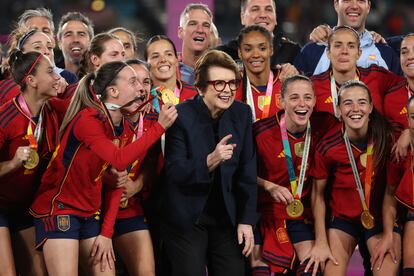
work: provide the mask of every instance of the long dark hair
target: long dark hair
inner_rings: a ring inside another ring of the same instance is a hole
[[[374,143],[373,153],[374,167],[377,172],[384,169],[391,152],[391,145],[393,144],[393,140],[392,129],[390,124],[384,116],[374,107],[369,117],[368,133],[368,137],[372,139]],[[343,84],[340,88],[338,94],[338,106],[341,101],[341,96],[343,92],[347,89],[357,87],[363,89],[367,93],[368,97],[369,103],[372,104],[372,97],[368,87],[362,82],[358,80],[350,80]]]

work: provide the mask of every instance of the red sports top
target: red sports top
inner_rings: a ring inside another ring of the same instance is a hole
[[[118,212],[117,219],[122,219],[129,218],[137,216],[144,215],[143,202],[148,198],[152,184],[155,179],[151,179],[151,183],[145,182],[143,187],[141,191],[128,199],[128,204],[126,208],[120,208]],[[159,157],[161,153],[160,143],[155,143],[148,151],[147,155],[145,156],[143,160],[136,160],[133,164],[128,167],[129,177],[134,181],[137,179],[139,174],[144,170],[148,170],[152,171],[156,173],[154,169],[156,164],[154,164]],[[145,133],[156,123],[158,119],[158,113],[149,113],[144,116],[143,124],[144,122],[143,131]],[[134,130],[137,134],[138,123]]]
[[[387,92],[384,99],[384,114],[390,122],[393,128],[394,134],[398,137],[401,131],[408,128],[408,122],[407,118],[408,114],[407,109],[407,105],[409,97],[413,96],[414,92],[408,86],[407,82],[405,81],[396,86],[392,89]]]
[[[282,109],[281,102],[281,87],[282,83],[279,77],[280,75],[280,69],[273,72],[274,74],[273,87],[270,106],[269,113],[268,117],[275,115],[278,111]],[[266,95],[266,86],[262,87],[257,87],[251,84],[253,99],[255,107],[255,112],[257,120],[263,119],[263,111]],[[243,83],[242,79],[239,88],[237,89],[235,99],[246,103],[246,88]]]
[[[372,65],[368,68],[362,68],[358,67],[357,70],[359,80],[365,83],[368,87],[371,93],[374,105],[380,113],[384,114],[384,98],[386,94],[394,89],[400,82],[404,81],[404,78],[376,65]],[[316,111],[322,111],[334,114],[333,101],[331,94],[331,70],[329,69],[328,71],[312,77],[311,78],[313,82],[316,98],[316,105],[314,109]],[[339,88],[337,84],[337,92]]]
[[[32,201],[35,192],[40,182],[40,178],[46,167],[57,144],[58,123],[56,114],[49,104],[46,104],[42,111],[42,122],[43,130],[42,139],[38,147],[40,162],[38,166],[31,170],[22,167],[0,178],[0,208],[28,208]],[[16,97],[0,107],[0,162],[12,160],[18,147],[23,146],[29,146],[29,142],[25,137],[27,133],[27,128],[31,120],[20,107]],[[35,131],[36,125],[32,121],[32,130]]]
[[[7,102],[15,97],[19,94],[20,94],[20,87],[12,78],[8,78],[6,79],[0,80],[0,105],[1,105]]]
[[[387,165],[387,185],[397,186],[395,193],[395,198],[404,206],[414,211],[414,178],[412,167],[412,152],[409,152],[408,157],[398,163],[392,162],[394,161],[389,161]]]
[[[133,130],[124,119],[124,131],[120,137],[115,136],[108,118],[102,111],[89,107],[79,112],[73,119],[67,128],[43,178],[30,211],[36,217],[48,216],[62,214],[71,214],[86,217],[91,216],[101,209],[101,202],[102,182],[101,175],[108,165],[122,171],[126,169],[135,159],[143,159],[149,147],[157,141],[164,132],[164,129],[158,122],[138,140],[123,147],[119,148],[113,144],[113,139],[119,139],[122,146],[132,138]],[[101,233],[106,236],[111,236],[110,229]],[[115,221],[116,213],[109,214]],[[113,203],[119,205],[119,201]]]
[[[277,115],[259,121],[254,124],[254,130],[257,152],[257,160],[258,176],[264,179],[288,188],[292,193],[288,173],[288,169],[280,129],[280,118],[284,111],[280,111]],[[311,145],[309,150],[308,165],[302,196],[303,200],[307,201],[306,198],[310,190],[310,184],[308,176],[309,172],[309,167],[313,160],[316,145],[329,128],[337,128],[340,126],[335,117],[327,113],[314,113],[311,117]],[[286,206],[282,203],[276,203],[267,191],[259,187],[258,198],[259,209],[264,212],[271,213],[273,217],[280,219],[291,219],[286,212]],[[302,160],[302,156],[305,138],[305,132],[299,137],[294,136],[288,132],[288,138],[295,170],[295,174],[298,180]],[[297,219],[303,219],[302,216]],[[297,153],[301,154],[298,157]]]
[[[316,179],[328,179],[327,187],[329,191],[329,206],[332,211],[332,215],[357,222],[359,222],[359,218],[363,210],[361,201],[358,192],[343,137],[343,128],[337,128],[329,131],[317,146],[314,159],[314,163],[310,173]],[[371,192],[369,208],[372,215],[378,220],[382,220],[381,215],[383,197],[385,186],[385,172],[383,171],[374,173],[371,185]],[[365,188],[365,166],[361,161],[361,156],[366,153],[366,144],[363,149],[359,148],[351,142],[352,150],[357,166],[363,188]]]

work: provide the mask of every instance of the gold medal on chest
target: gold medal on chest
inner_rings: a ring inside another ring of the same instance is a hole
[[[37,166],[39,162],[39,156],[36,150],[31,149],[30,152],[30,154],[28,158],[24,163],[23,166],[27,169],[31,170],[37,167]]]

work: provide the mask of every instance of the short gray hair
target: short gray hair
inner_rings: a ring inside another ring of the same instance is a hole
[[[180,16],[180,27],[183,27],[185,23],[186,17],[192,10],[201,10],[207,13],[211,19],[212,22],[213,20],[213,16],[211,11],[207,5],[200,3],[189,3],[182,12]]]
[[[31,9],[26,10],[19,16],[18,21],[18,26],[24,26],[27,20],[33,17],[43,17],[47,19],[49,21],[52,33],[54,33],[55,29],[55,28],[53,20],[53,16],[50,10],[42,7],[43,8]]]

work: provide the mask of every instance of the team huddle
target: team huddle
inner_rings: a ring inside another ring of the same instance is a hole
[[[364,260],[365,275],[414,275],[414,33],[388,39],[365,29],[365,21],[371,6],[371,0],[334,0],[333,5],[338,17],[338,26],[319,25],[310,35],[311,42],[302,47],[286,38],[276,28],[276,3],[272,0],[242,0],[240,17],[243,27],[235,40],[222,45],[210,9],[205,4],[188,4],[181,14],[178,35],[183,43],[179,53],[170,37],[157,34],[146,41],[145,53],[139,53],[135,34],[122,26],[95,35],[90,18],[78,12],[70,12],[61,17],[56,35],[51,12],[44,8],[24,11],[10,35],[7,56],[0,67],[0,275],[253,275],[346,275],[350,259],[357,246]]]

